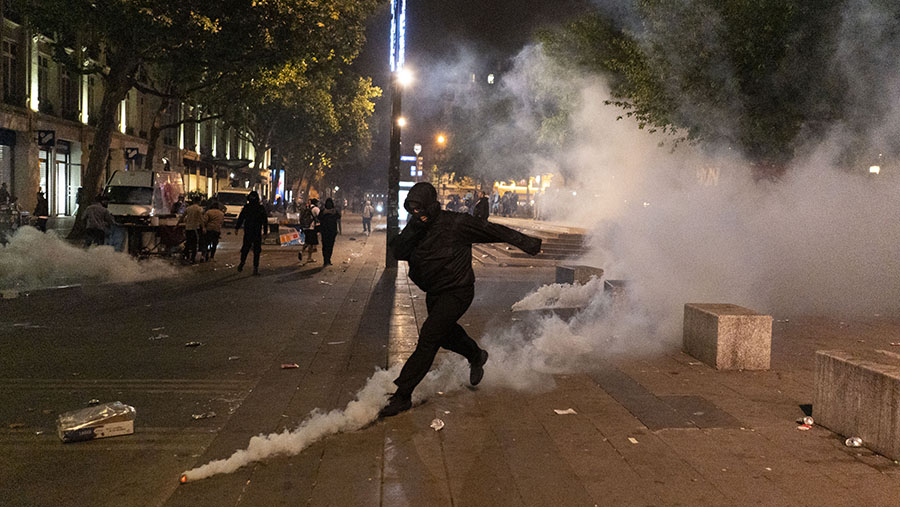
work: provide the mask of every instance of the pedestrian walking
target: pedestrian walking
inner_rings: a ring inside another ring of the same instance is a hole
[[[484,192],[482,192],[481,196],[477,202],[474,207],[473,216],[482,220],[487,220],[489,215],[489,209],[490,207],[488,198]]]
[[[308,205],[301,211],[299,220],[304,236],[304,244],[301,250],[298,254],[298,260],[302,261],[304,251],[308,252],[307,255],[307,263],[314,262],[313,255],[317,248],[318,242],[317,232],[318,218],[320,212],[317,199],[310,199]]]
[[[99,246],[105,244],[106,236],[110,228],[115,225],[114,218],[107,208],[108,204],[108,198],[103,195],[99,195],[95,202],[86,208],[85,213],[85,238],[84,247],[87,248],[94,244]]]
[[[184,215],[179,219],[179,223],[183,223],[185,228],[185,248],[182,256],[183,260],[195,264],[201,235],[203,232],[203,210],[200,204],[200,198],[195,196],[191,199],[191,203],[185,210]]]
[[[260,203],[259,194],[255,191],[248,193],[247,202],[242,209],[235,224],[235,229],[239,230],[243,226],[244,230],[240,261],[237,267],[238,272],[242,271],[249,252],[253,250],[253,275],[259,275],[259,261],[263,234],[269,234],[268,219],[264,206]]]
[[[44,192],[38,190],[37,195],[37,203],[34,211],[34,215],[37,220],[37,228],[43,232],[46,232],[47,224],[49,217],[49,205],[48,201],[45,197]]]
[[[322,238],[322,242],[323,266],[332,265],[331,259],[336,238],[339,232],[339,226],[341,214],[331,198],[327,198],[325,202],[324,209],[319,215],[320,230]]]
[[[215,253],[218,245],[225,219],[225,215],[220,206],[217,198],[213,197],[209,202],[209,207],[204,213],[203,218],[203,222],[205,230],[206,249],[203,255],[204,262],[214,260]]]
[[[541,239],[531,237],[501,225],[477,219],[470,215],[441,210],[435,188],[429,183],[419,182],[410,189],[404,207],[410,214],[410,218],[400,235],[392,240],[390,246],[397,259],[408,261],[409,277],[418,287],[426,292],[427,317],[421,329],[415,351],[406,362],[394,384],[398,387],[380,413],[380,417],[390,417],[411,408],[411,397],[415,388],[428,372],[438,351],[442,347],[464,356],[469,361],[470,369],[469,382],[474,386],[482,380],[488,356],[457,322],[473,301],[475,276],[472,267],[472,243],[506,242],[532,255],[540,253]]]
[[[374,215],[374,208],[371,203],[371,202],[367,200],[363,209],[362,212],[363,232],[367,235],[371,233],[371,222]]]

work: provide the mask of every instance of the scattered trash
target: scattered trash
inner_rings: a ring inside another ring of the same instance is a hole
[[[845,446],[850,447],[861,447],[863,443],[862,439],[859,437],[850,437],[845,440]]]
[[[346,343],[346,341],[338,341],[334,342],[327,342],[328,345],[337,345]]]
[[[770,467],[765,467],[765,470],[768,471],[772,471],[772,468]]]
[[[900,346],[900,342],[890,342],[890,346]]]
[[[332,286],[333,284],[333,283],[322,280],[320,280],[319,283],[323,285],[327,285]]]
[[[41,435],[45,432],[42,430],[38,430],[40,431],[35,431],[35,435]]]
[[[168,336],[170,335],[160,333],[154,336],[152,336],[148,339],[151,341],[155,341],[170,337]]]
[[[356,238],[354,237],[350,237],[349,240],[352,241],[356,241]]]
[[[811,426],[807,424],[802,424],[798,426],[797,425],[797,429],[801,431],[807,431],[811,429]]]
[[[310,335],[317,335],[320,333],[316,331],[314,331],[310,333],[312,334]]]
[[[701,365],[703,363],[699,362],[688,362],[688,365],[695,366]]]
[[[49,415],[53,413],[53,411],[48,409],[46,409],[41,411],[41,413],[44,415]]]
[[[281,369],[294,369],[299,368],[299,364],[295,363],[284,363],[280,365]]]
[[[444,411],[445,416],[446,415],[452,413],[449,411]]]
[[[202,342],[196,341],[193,341],[185,343],[185,347],[197,347],[202,345]]]
[[[198,414],[192,414],[192,416],[191,416],[193,420],[198,420],[212,418],[216,417],[216,413],[213,411],[209,411],[209,412]]]
[[[554,412],[558,415],[577,415],[577,413],[574,409],[570,408],[564,410],[562,409],[554,409]]]
[[[353,302],[358,302],[358,300],[356,299],[352,299],[352,298],[348,301]]]
[[[87,405],[90,406],[94,406],[99,404],[101,402],[97,399],[92,399],[88,401]]]
[[[441,419],[437,418],[436,418],[431,422],[430,427],[432,428],[436,431],[440,431],[445,425],[445,424]]]
[[[812,426],[814,425],[814,421],[813,417],[809,416],[807,416],[802,418],[801,423],[807,425]]]
[[[410,298],[413,299],[417,299],[420,297],[417,295],[411,295]]]
[[[636,438],[632,437],[628,437],[629,442],[633,444],[638,444],[638,440]]]
[[[134,422],[136,415],[135,409],[118,401],[60,414],[57,421],[57,429],[59,437],[63,442],[74,442],[130,434],[134,433]]]
[[[438,395],[442,395],[445,393],[442,391],[438,391],[437,393]]]
[[[154,331],[158,331],[161,330],[165,328],[166,327],[163,326],[159,327],[153,328],[150,330]]]
[[[240,359],[241,356],[229,356],[228,359],[228,361],[231,361]]]
[[[486,254],[482,254],[482,258],[485,258],[489,256]]]
[[[23,423],[12,423],[8,425],[10,429],[20,429],[25,427],[25,424]]]

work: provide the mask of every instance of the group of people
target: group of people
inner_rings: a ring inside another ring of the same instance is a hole
[[[455,194],[451,196],[445,208],[449,211],[463,213],[467,213],[486,221],[491,213],[491,208],[489,200],[485,192],[480,192],[480,196],[476,202],[474,194],[470,192],[466,194],[465,198],[460,198],[460,196]]]
[[[190,205],[184,208],[184,212],[179,217],[179,223],[184,223],[185,233],[185,245],[182,255],[183,260],[192,264],[196,264],[198,251],[200,255],[200,262],[214,260],[225,219],[225,207],[218,202],[216,197],[204,201],[198,195],[190,199]]]

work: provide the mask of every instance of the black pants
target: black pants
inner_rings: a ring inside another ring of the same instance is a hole
[[[363,224],[363,232],[371,232],[371,220],[373,219],[364,217],[362,218]]]
[[[183,254],[183,258],[192,262],[196,262],[196,256],[198,249],[200,230],[185,230],[185,248]]]
[[[427,374],[440,347],[458,353],[471,361],[477,358],[480,348],[457,321],[467,310],[474,298],[474,287],[467,287],[437,294],[427,294],[426,301],[428,315],[422,327],[416,348],[403,367],[399,376],[394,382],[398,386],[397,395],[410,396],[415,388]]]
[[[262,234],[252,234],[245,231],[243,237],[243,244],[241,250],[240,264],[244,265],[249,252],[252,250],[254,255],[253,258],[253,264],[254,268],[258,268],[259,264],[259,259],[261,251],[262,238]]]
[[[205,255],[207,260],[214,258],[217,247],[219,242],[220,236],[220,231],[207,231],[205,239],[206,241],[206,246]]]
[[[323,264],[331,264],[331,259],[335,243],[336,235],[327,232],[323,232],[322,237],[322,244]]]
[[[105,233],[102,229],[88,228],[85,231],[85,244],[84,242],[85,249],[93,244],[100,245],[105,245]]]

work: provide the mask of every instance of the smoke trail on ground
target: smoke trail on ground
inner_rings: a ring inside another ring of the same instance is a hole
[[[0,247],[0,288],[14,288],[22,290],[51,287],[68,284],[114,282],[134,282],[175,275],[177,271],[173,266],[158,260],[138,261],[127,254],[115,251],[112,247],[106,246],[87,249],[79,248],[51,233],[43,233],[32,227],[21,227],[9,239],[9,243]]]

